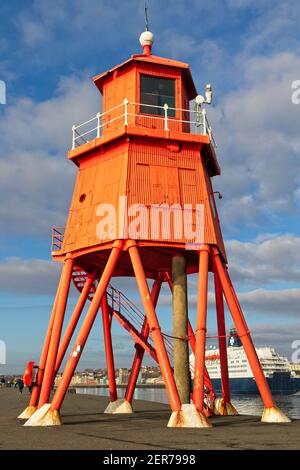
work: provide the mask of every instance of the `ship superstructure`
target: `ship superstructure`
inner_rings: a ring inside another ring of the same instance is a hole
[[[273,393],[280,394],[289,394],[296,393],[300,388],[300,379],[291,371],[289,362],[287,358],[280,355],[273,347],[265,346],[256,348],[256,352],[260,361],[264,374]],[[258,389],[250,366],[240,340],[234,328],[230,332],[227,350],[229,378],[232,393],[241,394],[259,394]],[[214,387],[217,392],[221,392],[221,379],[220,356],[219,349],[215,348],[206,348],[206,366]],[[192,365],[194,360],[193,354],[190,358]]]

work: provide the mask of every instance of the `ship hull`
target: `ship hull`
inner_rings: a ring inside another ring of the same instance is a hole
[[[300,378],[292,378],[288,375],[284,374],[274,374],[274,377],[267,378],[268,384],[273,395],[287,395],[297,393],[300,389]],[[230,378],[230,388],[231,394],[235,394],[242,395],[240,394],[251,395],[258,395],[259,393],[256,383],[254,379],[250,377],[248,378]],[[216,393],[221,394],[221,379],[212,379],[212,383]]]

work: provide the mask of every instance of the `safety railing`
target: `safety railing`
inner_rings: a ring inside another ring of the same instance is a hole
[[[206,115],[206,108],[198,109],[196,106],[195,109],[183,109],[170,107],[166,104],[162,106],[131,102],[126,98],[121,104],[103,113],[98,113],[92,118],[78,125],[72,125],[72,150],[96,138],[102,137],[104,127],[109,129],[113,123],[118,122],[125,126],[136,126],[141,127],[148,120],[153,123],[160,123],[160,128],[165,131],[174,130],[174,125],[180,128],[181,131],[200,135],[208,135],[213,145],[217,147],[212,131],[212,129]],[[146,121],[137,122],[136,118],[141,118]],[[178,119],[178,115],[188,118]],[[145,112],[139,112],[141,108]],[[147,113],[146,109],[149,109],[149,113]]]
[[[53,228],[52,231],[52,242],[51,244],[52,248],[52,252],[55,251],[60,251],[62,248],[64,238],[64,234],[65,228],[60,227],[58,228]]]
[[[107,289],[107,294],[108,302],[112,309],[124,315],[138,331],[142,331],[145,319],[145,314],[140,310],[138,306],[129,299],[125,294],[114,287],[109,285]],[[173,353],[174,349],[172,343],[168,337],[164,337],[165,344],[171,363],[173,360]],[[147,340],[152,347],[155,348],[151,335],[150,334]]]

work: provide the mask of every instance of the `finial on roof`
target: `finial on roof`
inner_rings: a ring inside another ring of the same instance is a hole
[[[154,42],[154,36],[152,32],[148,31],[144,31],[140,36],[140,43],[143,48],[145,56],[146,55],[151,55],[151,49],[152,45]]]
[[[146,1],[145,4],[145,30],[140,36],[140,43],[143,48],[145,56],[146,55],[151,55],[151,49],[152,45],[154,42],[154,35],[149,30],[148,9]]]

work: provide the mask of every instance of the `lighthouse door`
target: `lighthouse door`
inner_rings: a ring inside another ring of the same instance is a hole
[[[175,203],[178,204],[180,203],[179,185],[178,174],[178,169],[170,167],[162,166],[157,166],[151,165],[150,170],[151,198],[153,204],[167,204],[170,206]]]

